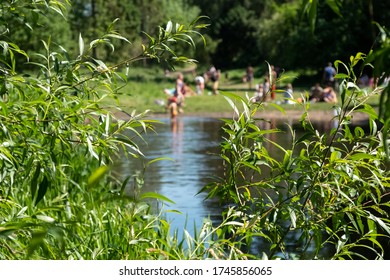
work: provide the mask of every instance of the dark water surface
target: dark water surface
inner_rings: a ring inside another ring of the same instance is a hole
[[[181,230],[185,227],[189,232],[193,233],[193,226],[195,222],[198,228],[202,225],[204,219],[210,217],[213,222],[219,222],[221,209],[215,201],[209,199],[205,200],[206,194],[198,192],[208,183],[212,182],[214,178],[223,175],[222,161],[219,155],[219,146],[222,140],[222,120],[213,118],[183,116],[179,118],[174,126],[168,118],[157,119],[163,124],[157,124],[155,128],[157,133],[148,133],[145,137],[147,144],[139,144],[148,160],[159,158],[171,158],[168,160],[156,161],[146,169],[143,191],[148,192],[154,192],[164,195],[176,203],[163,206],[165,210],[177,210],[183,214],[167,213],[168,220],[172,222],[172,227]],[[262,129],[269,129],[275,126],[286,132],[271,134],[272,140],[278,142],[283,148],[291,145],[292,139],[285,120],[276,122],[262,123]],[[130,175],[141,166],[134,160],[120,160],[117,170],[123,175]],[[270,154],[277,158],[280,151],[271,144],[268,148]],[[290,121],[289,125],[296,126]],[[299,138],[299,128],[297,132]]]
[[[158,158],[170,158],[170,160],[157,161],[147,167],[144,179],[143,192],[155,192],[165,196],[176,203],[174,204],[156,205],[162,207],[168,220],[171,224],[172,232],[177,230],[180,238],[185,228],[192,236],[195,228],[200,229],[205,219],[210,219],[216,227],[221,221],[220,214],[222,210],[218,203],[210,199],[205,199],[207,193],[198,193],[207,183],[214,182],[214,178],[223,175],[222,161],[219,155],[220,145],[223,133],[221,120],[213,118],[195,117],[184,116],[179,118],[173,126],[169,118],[157,119],[163,123],[155,126],[156,133],[149,133],[144,136],[147,144],[139,144],[148,161]],[[288,125],[292,126],[298,139],[303,132],[299,125],[287,120],[285,121],[275,121],[258,123],[265,130],[277,127],[283,132],[270,134],[271,140],[277,142],[283,147],[291,147],[292,137]],[[116,170],[125,177],[133,174],[143,166],[134,159],[125,160],[120,159]],[[287,250],[291,252],[295,250],[297,236],[287,236]],[[270,144],[267,148],[269,153],[276,158],[283,158],[281,151]],[[254,242],[252,253],[261,254],[265,244]],[[316,128],[320,131],[328,131],[332,123],[326,123]]]
[[[172,224],[172,228],[182,230],[185,224],[188,231],[193,232],[193,225],[201,226],[205,218],[218,219],[220,210],[217,204],[209,200],[205,200],[206,193],[197,194],[213,177],[220,175],[222,171],[221,162],[218,153],[221,140],[221,129],[222,123],[219,119],[192,117],[180,117],[173,126],[169,118],[157,119],[163,123],[155,126],[156,133],[149,133],[145,137],[147,144],[140,144],[141,150],[149,160],[162,157],[171,159],[153,162],[146,170],[143,191],[160,193],[176,203],[164,205],[164,210],[177,210],[183,214],[167,213],[167,218]],[[132,172],[140,166],[133,160],[121,160],[117,170],[124,174]]]
[[[215,182],[215,178],[223,175],[222,159],[218,156],[223,133],[221,120],[213,118],[181,116],[173,126],[169,117],[156,119],[162,123],[155,125],[156,133],[150,132],[144,136],[146,143],[140,143],[140,149],[145,154],[147,161],[159,158],[169,158],[169,159],[157,161],[147,167],[144,176],[144,185],[141,192],[155,192],[164,196],[175,202],[174,204],[155,205],[164,211],[173,231],[177,230],[180,238],[185,228],[192,236],[195,228],[200,229],[204,221],[209,218],[216,227],[221,221],[220,214],[222,210],[216,201],[205,199],[207,193],[198,193],[207,183]],[[261,128],[265,130],[277,127],[283,132],[270,134],[271,139],[286,148],[291,146],[292,138],[289,126],[293,127],[297,140],[304,132],[300,125],[289,120],[281,121],[261,122]],[[117,161],[116,171],[125,177],[134,174],[143,167],[140,162],[132,158],[127,160],[123,158]],[[329,122],[313,124],[320,133],[328,132],[337,124]],[[294,253],[298,236],[291,235],[287,237],[286,251]],[[267,148],[269,153],[276,158],[282,158],[281,151],[270,144]],[[257,243],[251,253],[261,254],[265,244]],[[324,249],[324,256],[328,254]]]

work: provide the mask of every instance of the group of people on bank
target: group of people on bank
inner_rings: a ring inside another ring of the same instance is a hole
[[[322,81],[323,87],[321,87],[320,83],[316,83],[311,89],[310,88],[308,101],[313,103],[318,102],[337,103],[337,95],[336,93],[337,83],[335,78],[336,72],[335,68],[332,65],[332,63],[328,63],[324,70]],[[275,98],[277,73],[273,65],[270,65],[271,73],[267,73],[263,83],[257,84],[256,86],[254,95],[251,99],[252,102],[256,102],[273,101]],[[293,88],[291,83],[288,83],[283,90],[283,103],[292,104],[293,94]],[[246,77],[249,75],[245,75],[243,81],[248,82]],[[296,101],[303,101],[300,97]],[[270,84],[270,78],[272,82]],[[251,85],[249,82],[249,88]]]
[[[336,88],[338,87],[337,82],[335,78],[336,74],[336,70],[333,66],[331,62],[328,62],[327,66],[324,69],[322,81],[325,88],[321,87],[320,83],[316,83],[310,90],[309,95],[309,101],[312,102],[318,102],[337,103],[337,99]]]
[[[212,84],[212,93],[217,96],[218,92],[219,82],[221,71],[217,70],[215,66],[211,66],[211,67],[207,72],[202,75],[195,75],[195,92],[186,84],[184,82],[184,77],[182,73],[178,73],[176,80],[175,87],[171,89],[164,89],[164,93],[165,93],[168,99],[167,104],[167,108],[170,113],[172,119],[175,119],[178,114],[183,112],[183,108],[185,104],[185,100],[186,96],[195,95],[193,94],[202,95],[204,92],[206,83],[211,82]]]
[[[178,73],[176,80],[175,87],[171,89],[165,89],[164,91],[167,97],[167,107],[172,119],[176,118],[178,114],[183,112],[183,108],[185,104],[185,97],[191,95],[204,95],[205,85],[210,82],[212,83],[211,87],[213,95],[217,95],[221,73],[215,66],[211,66],[209,70],[202,75],[195,75],[195,92],[186,83],[185,85],[183,73]],[[337,103],[337,98],[336,89],[337,85],[335,79],[336,71],[331,62],[324,69],[322,84],[317,83],[310,89],[308,101],[313,102],[318,102]],[[267,72],[262,83],[256,84],[254,96],[249,100],[253,103],[267,101],[272,101],[276,99],[276,83],[278,76],[277,72],[274,66],[270,65],[270,72]],[[293,94],[293,88],[291,83],[286,85],[283,91],[283,103],[292,104]],[[249,65],[243,78],[243,82],[248,83],[250,90],[254,81],[254,69]]]

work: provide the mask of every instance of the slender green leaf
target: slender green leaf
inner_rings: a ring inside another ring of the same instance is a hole
[[[79,54],[80,56],[84,55],[84,41],[82,37],[81,32],[79,35]]]
[[[50,183],[50,182],[47,177],[47,174],[45,174],[43,178],[43,179],[39,185],[37,196],[35,202],[35,204],[37,204],[42,200],[46,193],[49,187]]]
[[[101,166],[97,169],[89,176],[88,181],[88,187],[92,187],[96,185],[103,177],[107,172],[110,169],[106,166]]]
[[[167,202],[173,204],[175,204],[176,203],[163,195],[157,193],[151,192],[147,192],[142,194],[141,195],[141,199],[155,199],[159,200],[163,202]]]

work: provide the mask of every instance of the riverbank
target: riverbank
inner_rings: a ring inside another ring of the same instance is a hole
[[[144,69],[143,78],[138,80],[134,78],[113,98],[107,98],[103,105],[109,107],[118,107],[128,113],[135,111],[141,113],[150,110],[146,118],[159,118],[170,117],[166,111],[166,105],[167,99],[164,89],[173,87],[175,80],[175,75],[162,76],[154,71],[148,72]],[[203,95],[191,95],[186,97],[184,109],[184,113],[178,116],[208,117],[220,119],[221,118],[234,118],[234,111],[229,103],[226,99],[230,99],[232,103],[239,107],[239,111],[242,111],[242,101],[247,100],[254,95],[254,89],[249,89],[247,84],[243,83],[231,74],[228,80],[225,76],[221,78],[220,85],[220,94],[216,95],[211,94],[211,89],[207,87]],[[283,86],[279,85],[277,89],[275,101],[267,102],[257,109],[256,117],[268,120],[284,120],[299,121],[305,112],[304,104],[289,104],[285,103]],[[308,112],[308,120],[315,122],[329,122],[335,120],[335,113],[334,104],[330,104],[323,102],[311,103]],[[375,108],[379,103],[379,96],[376,94],[361,96],[365,103]],[[360,112],[355,112],[350,122],[357,124],[368,121],[368,115]],[[309,88],[302,88],[294,87],[293,98],[297,100],[305,97],[308,93]],[[119,112],[117,114],[119,119],[129,119],[129,114]],[[186,72],[186,81],[191,81],[193,75]],[[341,97],[339,97],[339,101],[337,105],[341,106]]]
[[[284,121],[282,120],[297,121],[301,119],[304,112],[299,110],[285,110],[284,113],[277,110],[264,110],[262,111],[258,111],[255,115],[256,118],[267,120]],[[330,122],[335,120],[336,118],[334,110],[314,110],[308,112],[307,119],[313,122]],[[179,117],[183,116],[198,117],[205,117],[218,119],[227,118],[234,118],[235,116],[233,112],[191,112],[187,113],[185,112],[181,114],[180,113]],[[364,113],[359,112],[355,112],[352,114],[351,123],[354,124],[358,124],[363,123],[368,121],[368,115]],[[160,113],[162,112],[155,113],[152,112],[146,115],[146,117],[151,119],[156,118],[164,118],[169,117],[169,113]],[[115,114],[118,119],[129,119],[129,115],[123,112],[116,112]]]

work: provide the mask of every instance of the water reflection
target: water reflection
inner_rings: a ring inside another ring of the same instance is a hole
[[[193,235],[194,224],[199,228],[208,216],[216,225],[220,222],[221,207],[214,201],[209,199],[205,200],[206,193],[197,194],[207,183],[215,181],[215,177],[222,176],[223,171],[221,158],[218,156],[223,133],[222,128],[222,121],[213,118],[193,117],[180,117],[173,124],[169,118],[157,119],[162,122],[155,127],[156,133],[150,133],[145,136],[146,144],[140,144],[141,148],[148,160],[164,157],[172,160],[156,161],[146,169],[143,191],[159,193],[174,201],[175,205],[165,205],[164,210],[176,210],[183,213],[167,212],[167,218],[171,223],[173,230],[177,229],[181,236],[184,227]],[[292,140],[290,126],[295,131],[298,138],[303,132],[302,128],[290,120],[280,122],[273,121],[265,122],[258,122],[263,130],[281,129],[281,133],[271,133],[269,140],[276,142],[283,147],[290,147]],[[122,174],[126,175],[130,172],[142,167],[136,160],[120,160],[117,170]],[[265,143],[270,154],[276,158],[280,158],[284,155],[274,145]],[[333,124],[324,122],[315,127],[321,131],[329,131]],[[256,247],[264,251],[264,244],[255,243],[253,248],[256,255]],[[291,246],[296,246],[296,237],[291,236]]]
[[[156,134],[152,133],[145,136],[147,144],[140,144],[142,150],[148,160],[162,157],[171,159],[154,162],[146,169],[144,187],[143,191],[150,192],[156,192],[165,196],[174,201],[175,205],[165,205],[164,210],[178,210],[183,214],[167,213],[167,218],[171,221],[172,227],[181,231],[185,226],[191,233],[194,223],[200,227],[205,217],[216,218],[219,212],[218,206],[210,200],[205,200],[205,194],[197,194],[203,186],[210,182],[214,176],[218,176],[222,171],[221,161],[218,155],[222,121],[210,118],[182,117],[172,124],[169,118],[158,119],[163,123],[155,126]],[[117,169],[121,174],[140,168],[141,165],[134,160],[122,160]]]
[[[168,118],[157,119],[162,123],[155,126],[156,133],[150,133],[145,136],[146,143],[139,143],[141,149],[144,153],[147,161],[159,158],[169,158],[170,160],[156,161],[146,169],[143,191],[150,192],[156,192],[165,196],[174,201],[175,205],[166,205],[164,209],[181,211],[182,215],[174,213],[168,214],[168,219],[172,221],[172,227],[182,229],[186,223],[192,228],[193,222],[200,226],[204,219],[210,217],[215,221],[219,221],[220,207],[213,200],[205,200],[206,193],[197,194],[206,184],[223,174],[222,161],[219,155],[219,145],[222,140],[222,121],[214,118],[194,117],[182,117],[173,122]],[[292,126],[299,136],[299,128],[289,120],[280,122],[272,121],[258,122],[263,130],[281,129],[281,133],[270,133],[269,140],[276,142],[283,147],[290,147],[292,139],[289,126]],[[136,170],[142,168],[142,164],[133,159],[118,161],[117,171],[125,177]],[[283,156],[277,148],[272,144],[265,142],[266,147],[273,156],[278,158]],[[320,130],[330,129],[327,127],[320,127]]]

